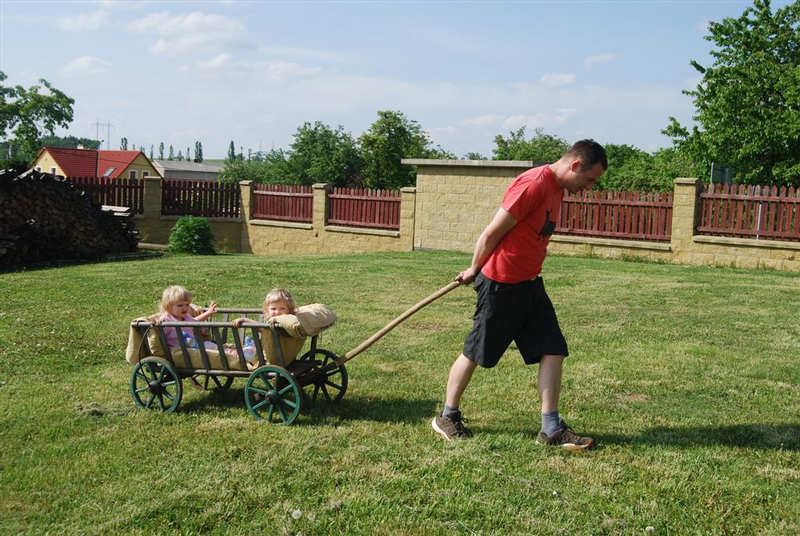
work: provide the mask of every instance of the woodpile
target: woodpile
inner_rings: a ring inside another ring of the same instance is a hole
[[[111,207],[107,210],[92,202],[91,196],[77,189],[64,179],[32,170],[21,175],[0,171],[0,267],[4,268],[59,261],[95,259],[136,251],[138,241],[131,211],[125,211],[123,207]]]

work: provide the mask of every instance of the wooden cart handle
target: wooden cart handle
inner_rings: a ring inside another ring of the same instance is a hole
[[[337,360],[335,364],[339,366],[348,361],[369,347],[406,319],[428,304],[461,285],[459,281],[453,281],[433,294],[424,299],[397,317],[384,327],[369,338]]]

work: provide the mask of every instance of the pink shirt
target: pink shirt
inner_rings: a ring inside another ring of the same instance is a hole
[[[176,328],[170,327],[165,327],[164,331],[167,341],[167,345],[170,347],[179,347],[180,345],[177,336]],[[195,321],[195,320],[191,315],[187,315],[182,319],[178,319],[167,313],[162,313],[159,318],[163,322]],[[194,336],[192,328],[182,328],[182,332],[194,338]]]
[[[559,218],[563,189],[557,184],[555,175],[549,167],[545,165],[527,170],[518,176],[507,189],[501,206],[513,216],[517,223],[503,238],[491,254],[482,268],[482,273],[493,280],[505,283],[516,283],[535,278],[540,274],[550,237]]]

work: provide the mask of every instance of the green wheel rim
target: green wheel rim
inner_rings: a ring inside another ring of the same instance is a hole
[[[222,376],[198,375],[189,376],[189,383],[192,387],[201,391],[209,391],[220,392],[228,390],[233,382],[234,378],[230,376]]]
[[[178,406],[182,397],[182,389],[181,380],[171,365],[165,360],[158,358],[147,358],[137,363],[131,375],[130,392],[136,406],[141,408],[158,410],[166,413],[173,412]]]
[[[338,401],[345,395],[348,384],[348,374],[344,364],[317,376],[310,385],[310,393],[309,398],[313,401],[320,399],[330,401]],[[318,360],[321,364],[319,368],[324,368],[339,358],[334,353],[323,349],[317,349],[312,357],[311,351],[301,357],[302,360]]]
[[[293,423],[300,411],[302,399],[298,385],[289,373],[281,367],[270,365],[259,368],[251,374],[247,381],[244,394],[246,406],[256,420],[276,421],[287,425]]]

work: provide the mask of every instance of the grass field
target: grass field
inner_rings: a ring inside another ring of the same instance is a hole
[[[526,368],[512,349],[494,370],[478,370],[461,404],[475,438],[461,442],[445,442],[430,429],[430,419],[441,406],[447,373],[470,325],[475,293],[461,287],[425,308],[347,365],[351,383],[343,401],[320,405],[289,427],[255,422],[242,404],[243,379],[222,395],[197,392],[184,384],[184,400],[173,415],[135,410],[127,388],[132,367],[123,361],[129,320],[154,311],[162,288],[175,282],[191,289],[200,304],[215,298],[223,306],[258,306],[270,286],[290,288],[299,303],[324,302],[337,311],[339,323],[321,336],[320,345],[342,355],[419,300],[443,286],[470,261],[468,254],[418,252],[351,256],[273,258],[253,256],[175,257],[0,274],[0,534],[680,534],[800,534],[800,326],[797,321],[800,287],[798,274],[694,267],[551,256],[545,264],[545,280],[569,344],[560,412],[578,432],[595,436],[599,447],[588,453],[568,453],[535,445],[540,413],[535,392],[536,368]]]

